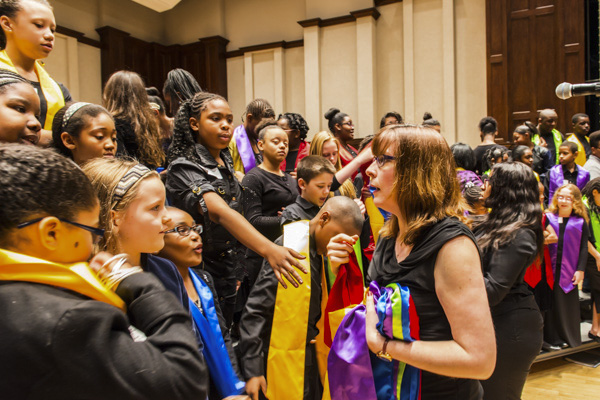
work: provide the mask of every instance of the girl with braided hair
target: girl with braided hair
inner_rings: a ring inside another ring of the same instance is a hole
[[[40,144],[45,145],[51,140],[51,131],[54,115],[67,102],[71,101],[71,95],[65,86],[53,80],[43,67],[41,60],[47,57],[53,49],[56,24],[52,8],[47,0],[1,0],[0,7],[0,69],[9,70],[28,80],[34,87],[38,96],[40,105],[39,119],[43,129],[40,136]]]
[[[173,139],[168,155],[169,167],[166,184],[168,194],[173,205],[189,213],[197,223],[203,223],[204,262],[206,270],[215,277],[215,284],[227,326],[231,326],[235,306],[237,286],[242,277],[236,250],[238,240],[246,247],[268,260],[280,282],[287,288],[281,274],[295,286],[302,281],[294,266],[300,267],[298,260],[301,256],[292,250],[276,245],[256,230],[242,215],[242,188],[235,176],[232,158],[228,149],[229,143],[232,139],[233,115],[227,101],[217,94],[201,92],[182,104],[176,116]]]
[[[19,143],[33,145],[38,143],[40,136],[41,125],[38,118],[40,111],[40,106],[39,99],[32,85],[25,79],[16,73],[6,70],[0,69],[0,142]]]
[[[289,113],[280,114],[277,120],[277,124],[287,133],[289,141],[289,150],[286,159],[282,162],[280,167],[282,171],[290,174],[294,177],[296,177],[296,172],[295,172],[298,162],[309,154],[310,147],[310,143],[306,141],[307,135],[309,128],[305,120],[300,114],[288,112]]]

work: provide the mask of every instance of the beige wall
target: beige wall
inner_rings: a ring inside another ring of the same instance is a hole
[[[64,84],[69,90],[72,96],[75,101],[85,101],[100,104],[102,99],[101,64],[100,49],[80,43],[75,39],[57,33],[55,40],[55,45],[54,49],[50,55],[45,61],[46,70],[55,80]]]
[[[378,94],[377,99],[377,114],[376,123],[378,123],[381,117],[390,111],[395,111],[404,116],[404,57],[403,46],[403,31],[402,24],[397,22],[403,20],[403,8],[401,3],[395,3],[380,7],[381,16],[377,21],[376,41]]]
[[[356,46],[355,42],[356,32],[355,23],[347,23],[322,29],[321,36],[320,62],[321,68],[320,80],[321,96],[321,119],[320,130],[327,130],[327,120],[322,116],[328,109],[335,107],[346,113],[357,123],[357,70],[356,66],[357,60]],[[316,127],[311,131],[311,135],[317,132]]]
[[[303,112],[311,128],[309,137],[321,129],[327,129],[327,122],[323,117],[324,111],[334,106],[349,114],[355,123],[357,137],[363,137],[376,131],[381,117],[388,111],[400,112],[407,122],[420,123],[424,112],[429,110],[442,124],[442,133],[450,143],[463,140],[473,146],[479,142],[477,123],[486,113],[485,4],[478,0],[405,0],[401,2],[379,7],[380,17],[377,21],[368,18],[333,26],[305,28],[303,35],[305,42],[303,57],[294,59],[291,52],[298,49],[284,49],[284,78],[279,87],[273,75],[276,67],[269,51],[262,55],[248,54],[227,61],[236,71],[228,71],[228,78],[245,85],[229,85],[230,99],[237,104],[252,98],[248,93],[259,93],[273,103],[278,91],[284,92],[283,107],[285,111]],[[353,10],[343,8],[341,2],[323,4],[321,18],[343,15]],[[306,18],[314,17],[319,2],[306,0]],[[372,42],[362,36],[365,32],[373,35]],[[374,24],[372,31],[359,24]],[[374,87],[365,84],[365,80],[372,80]],[[263,42],[279,40],[273,36]],[[365,73],[367,68],[373,68],[371,73]],[[339,14],[330,15],[335,8]],[[374,60],[364,62],[371,55]],[[292,72],[298,79],[289,77]],[[244,77],[234,78],[237,73]]]
[[[163,15],[129,0],[51,0],[57,24],[83,33],[88,37],[94,39],[100,39],[95,29],[104,26],[110,26],[128,32],[133,36],[149,42],[165,43],[165,19]]]
[[[463,141],[475,146],[479,141],[476,123],[486,114],[485,2],[478,0],[408,0],[379,7],[380,17],[377,21],[368,18],[335,26],[303,28],[296,21],[313,18],[332,18],[373,6],[373,0],[184,0],[173,9],[160,14],[127,0],[55,0],[54,5],[57,21],[60,25],[83,32],[90,38],[98,39],[95,28],[108,24],[145,40],[168,44],[193,42],[202,37],[221,35],[229,40],[228,51],[263,43],[304,39],[304,47],[287,49],[279,48],[250,53],[227,60],[228,98],[238,124],[248,100],[262,96],[272,103],[277,113],[292,111],[304,114],[311,128],[310,135],[327,126],[322,114],[332,105],[351,115],[357,127],[357,136],[364,136],[375,131],[382,115],[389,110],[399,111],[408,122],[420,122],[424,111],[430,111],[442,124],[442,132],[449,142]],[[82,99],[100,101],[100,58],[98,49],[61,38],[48,60],[48,69]]]

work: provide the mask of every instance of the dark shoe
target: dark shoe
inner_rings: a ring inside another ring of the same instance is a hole
[[[568,343],[564,342],[560,344],[559,345],[560,349],[564,349],[570,347]]]
[[[549,344],[550,343],[544,342],[543,342],[542,346],[542,350],[548,352],[556,351],[561,350],[561,347]]]
[[[588,337],[592,340],[597,342],[600,343],[600,336],[595,335],[590,332],[592,331],[588,332]]]

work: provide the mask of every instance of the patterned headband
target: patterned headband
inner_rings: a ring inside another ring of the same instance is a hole
[[[83,107],[92,103],[82,102],[76,102],[68,107],[63,116],[62,125],[62,130],[66,129],[66,127],[70,119],[74,114],[76,112]]]
[[[161,109],[161,108],[159,104],[154,102],[150,102],[149,104],[151,109],[158,111],[162,110]]]
[[[149,174],[153,172],[153,171],[141,164],[138,164],[133,167],[122,177],[117,186],[114,193],[113,198],[113,204],[112,208],[114,209],[123,198],[133,185],[143,178]]]

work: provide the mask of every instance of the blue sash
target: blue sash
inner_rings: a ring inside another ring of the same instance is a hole
[[[194,270],[188,269],[196,290],[198,294],[204,314],[199,310],[197,305],[191,300],[189,300],[189,306],[196,328],[200,333],[204,344],[202,352],[207,363],[211,378],[221,396],[224,397],[241,394],[246,384],[238,379],[234,371],[223,338],[215,308],[213,295],[207,284],[195,274]]]

